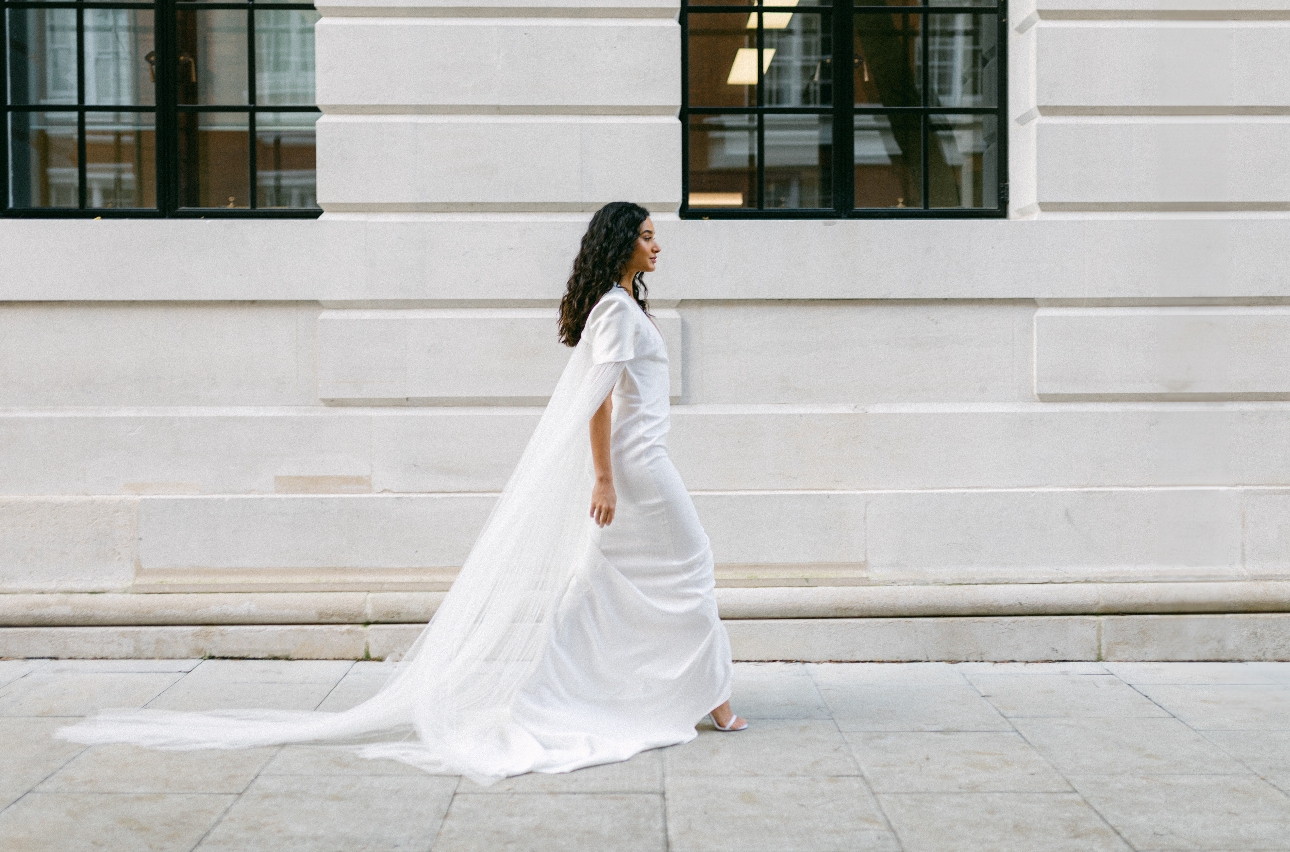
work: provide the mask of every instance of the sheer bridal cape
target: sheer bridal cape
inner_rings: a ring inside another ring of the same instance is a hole
[[[59,737],[82,743],[128,743],[163,749],[241,748],[307,742],[347,745],[366,757],[397,759],[434,773],[460,774],[484,784],[525,772],[557,772],[626,759],[642,750],[690,740],[698,719],[730,696],[730,649],[712,597],[712,554],[684,488],[666,456],[667,362],[662,337],[629,295],[616,286],[598,302],[526,449],[445,599],[380,693],[350,710],[336,713],[257,710],[182,712],[158,710],[106,711],[60,731]],[[588,423],[611,390],[615,395],[612,453],[619,500],[615,522],[602,531],[588,518],[592,480]]]

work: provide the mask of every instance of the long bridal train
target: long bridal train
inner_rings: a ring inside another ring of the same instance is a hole
[[[729,643],[714,604],[711,553],[688,494],[667,455],[667,359],[662,337],[628,294],[616,287],[599,300],[524,453],[443,603],[381,691],[352,710],[337,713],[258,710],[183,712],[153,710],[105,711],[57,733],[80,744],[127,743],[163,749],[241,748],[303,742],[344,744],[371,758],[393,758],[435,773],[462,774],[483,785],[524,772],[557,772],[626,759],[642,750],[691,740],[698,720],[729,697],[731,674]],[[602,531],[587,518],[592,485],[588,421],[612,390],[616,409],[611,447],[619,503],[615,521]]]

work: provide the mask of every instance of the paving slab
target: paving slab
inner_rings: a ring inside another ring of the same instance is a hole
[[[46,660],[0,660],[0,688],[46,665]]]
[[[0,716],[60,716],[77,717],[89,715],[101,709],[132,709],[141,707],[181,679],[183,673],[75,673],[49,674],[34,672],[0,689]]]
[[[559,850],[595,850],[599,852],[663,852],[666,848],[662,795],[658,794],[523,793],[486,794],[462,793],[454,798],[434,846],[435,852],[500,852],[505,849],[520,852],[555,852]]]
[[[1265,781],[1251,777],[1167,775],[1146,776],[1070,776],[1071,782],[1090,804],[1136,848],[1142,850],[1175,849],[1204,850],[1290,850],[1290,796]]]
[[[568,773],[554,774],[532,773],[503,780],[488,787],[481,787],[466,779],[462,780],[458,789],[460,793],[650,793],[662,794],[663,790],[663,751],[656,749],[639,754],[627,761],[591,767]]]
[[[337,682],[317,709],[332,712],[338,712],[350,709],[374,696],[388,681],[392,671],[388,669],[366,669],[356,671],[352,670]]]
[[[352,750],[342,747],[319,745],[286,745],[266,765],[262,771],[263,775],[293,775],[316,776],[336,775],[345,776],[376,775],[424,775],[423,770],[398,761],[383,759],[376,760],[364,758]]]
[[[953,664],[954,669],[965,676],[971,674],[1083,675],[1087,674],[1098,675],[1109,675],[1107,664],[1087,661],[1063,661],[1059,662],[1031,663],[1027,662],[1004,662],[1000,663],[978,662],[966,662]]]
[[[798,663],[753,663],[741,665],[736,669],[731,700],[739,715],[747,719],[830,719],[830,711],[805,665]]]
[[[907,685],[881,685],[821,686],[821,692],[841,731],[973,731],[1012,730],[1008,721],[970,685],[965,682],[960,685],[944,684],[929,686]]]
[[[422,774],[418,776],[260,776],[196,848],[202,852],[386,852],[430,849],[457,786],[457,778]]]
[[[233,683],[324,683],[335,684],[351,670],[355,663],[351,661],[313,660],[233,660],[212,659],[203,661],[191,671],[194,680],[208,680]]]
[[[183,711],[201,711],[248,708],[284,710],[315,710],[332,690],[333,684],[325,682],[229,682],[206,679],[194,679],[189,675],[148,703],[147,708]]]
[[[940,793],[978,792],[1071,792],[1072,788],[1034,748],[1015,732],[946,732],[868,733],[858,732],[845,735],[866,779],[875,792],[917,792]]]
[[[0,813],[0,849],[16,852],[101,852],[106,849],[127,852],[189,852],[235,799],[229,795],[195,795],[67,793],[42,793],[32,792]]]
[[[83,660],[51,660],[42,668],[42,672],[49,674],[78,673],[151,673],[190,672],[204,661],[198,659],[141,659]]]
[[[1290,730],[1290,687],[1258,685],[1143,685],[1138,688],[1156,703],[1196,730]]]
[[[60,718],[0,718],[0,809],[5,808],[51,775],[84,750],[85,746],[56,739],[52,736],[56,730],[68,724],[71,720]]]
[[[1251,668],[1269,677],[1277,682],[1290,685],[1290,662],[1281,662],[1263,661],[1246,663]]]
[[[1108,718],[1019,718],[1012,720],[1019,732],[1062,773],[1121,775],[1155,773],[1248,775],[1250,770],[1200,734],[1173,718],[1112,717]]]
[[[115,744],[94,746],[86,749],[46,779],[36,790],[40,792],[129,793],[196,793],[239,794],[247,788],[278,750],[274,748],[237,750],[159,751]]]
[[[960,686],[965,682],[959,665],[947,663],[929,662],[925,663],[820,663],[806,664],[805,668],[821,688],[840,688],[859,685],[906,685],[929,686],[939,685]]]
[[[1168,712],[1113,675],[1057,675],[1039,676],[1019,674],[980,674],[967,674],[968,679],[979,691],[982,696],[1007,717],[1059,717],[1168,716]]]
[[[745,730],[736,732],[720,732],[709,728],[701,731],[697,739],[683,746],[663,751],[665,770],[668,777],[687,775],[735,777],[748,776],[824,776],[859,775],[860,771],[842,734],[831,720],[757,720]]]
[[[1290,731],[1224,731],[1206,730],[1201,733],[1206,739],[1229,755],[1257,773],[1290,772]]]
[[[669,777],[666,782],[668,836],[672,852],[850,852],[854,850],[898,852],[899,846],[863,779],[856,777],[804,778],[773,777],[716,779],[697,777]]]
[[[1169,684],[1273,684],[1279,682],[1268,670],[1259,668],[1256,664],[1236,662],[1131,662],[1127,663],[1107,663],[1106,668],[1113,674],[1130,685]]]
[[[1130,842],[1141,852],[1255,852],[1290,847],[1290,667],[1275,664],[737,664],[734,703],[752,724],[744,733],[718,733],[705,723],[691,743],[640,754],[631,760],[560,775],[526,775],[483,788],[453,776],[433,776],[395,761],[367,761],[346,748],[298,745],[251,751],[154,752],[126,746],[83,746],[54,739],[55,730],[100,707],[164,706],[201,710],[242,707],[345,709],[380,689],[395,667],[381,663],[204,660],[41,661],[0,661],[0,676],[13,676],[0,690],[0,852],[200,850],[227,852],[396,852],[453,849],[654,849],[756,852],[845,849],[1025,852],[1124,850]]]
[[[950,795],[922,794],[879,794],[878,800],[900,839],[904,852],[1082,852],[1130,852],[1130,848],[1081,797],[1073,793],[969,793]]]

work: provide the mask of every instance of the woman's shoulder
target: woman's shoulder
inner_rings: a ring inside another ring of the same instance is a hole
[[[635,349],[637,318],[632,313],[641,313],[634,300],[622,288],[615,286],[601,296],[589,315],[583,336],[589,337],[593,345],[596,362],[629,360]]]

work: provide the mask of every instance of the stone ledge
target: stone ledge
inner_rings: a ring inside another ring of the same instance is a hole
[[[1151,661],[1290,660],[1290,613],[1150,616],[1048,616],[976,618],[743,619],[726,621],[737,661],[1035,661],[1082,660]],[[0,627],[0,658],[66,658],[109,659],[223,657],[232,658],[379,659],[401,655],[422,631],[421,625],[257,625],[133,627]]]
[[[1079,583],[964,585],[859,585],[758,587],[719,586],[716,593],[722,617],[736,620],[817,620],[905,618],[979,618],[1118,615],[1290,613],[1290,580],[1191,583]],[[410,625],[417,629],[431,618],[444,596],[444,590],[397,591],[224,591],[213,592],[0,594],[0,628],[195,626],[374,625]]]

